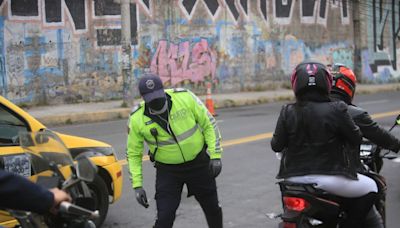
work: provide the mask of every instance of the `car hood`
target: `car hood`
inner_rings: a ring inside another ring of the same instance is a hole
[[[112,147],[109,144],[95,140],[92,139],[75,136],[67,135],[68,134],[63,134],[56,132],[57,134],[62,140],[66,146],[67,148],[71,149],[71,148],[90,147]]]

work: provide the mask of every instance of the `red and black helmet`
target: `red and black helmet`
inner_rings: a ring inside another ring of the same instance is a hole
[[[313,61],[306,61],[297,65],[293,72],[291,76],[291,80],[292,88],[296,96],[306,91],[311,90],[318,90],[325,94],[329,94],[332,84],[332,77],[329,71],[325,65],[321,63]]]
[[[346,96],[352,100],[354,96],[356,87],[356,77],[353,71],[348,67],[342,64],[335,63],[332,67],[333,81],[332,89],[332,93],[338,93],[342,94]]]

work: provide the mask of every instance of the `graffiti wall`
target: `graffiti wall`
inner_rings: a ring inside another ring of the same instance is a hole
[[[199,83],[204,82],[207,78],[211,80],[215,79],[216,64],[216,54],[215,50],[212,50],[207,39],[203,38],[197,41],[184,41],[178,44],[170,43],[166,40],[160,40],[157,49],[152,58],[151,66],[151,72],[158,74],[164,82],[173,85],[181,84],[186,81],[189,81],[195,83]]]
[[[137,58],[138,65],[137,74],[148,70],[154,73],[158,73],[166,84],[172,86],[187,86],[200,91],[205,81],[211,81],[218,92],[240,91],[247,90],[260,90],[268,87],[275,81],[288,80],[289,75],[295,65],[304,60],[311,58],[327,63],[338,61],[353,66],[353,44],[352,21],[349,2],[344,0],[336,1],[320,0],[316,1],[272,0],[162,0],[152,0],[151,14],[145,15],[140,14],[139,23]]]
[[[400,24],[400,14],[399,9],[400,5],[400,1],[376,0],[367,0],[361,4],[362,18],[366,22],[363,28],[364,31],[367,31],[364,45],[365,47],[362,52],[362,62],[363,74],[366,81],[383,82],[398,81],[400,78],[400,59],[400,44],[399,40]]]
[[[108,0],[91,1],[87,0],[2,0],[0,4],[0,94],[18,103],[44,104],[107,100],[122,97],[122,77],[120,71],[120,56],[121,26],[120,5]],[[131,4],[131,11],[132,45],[136,45],[137,29],[137,17],[136,4]]]
[[[6,78],[7,80],[5,69],[5,65],[4,46],[4,17],[0,17],[0,94],[3,94],[7,87],[7,83]]]
[[[287,80],[292,69],[296,64],[306,59],[311,58],[327,63],[338,61],[353,66],[353,42],[351,8],[351,1],[343,0],[201,0],[133,0],[130,5],[132,50],[132,75],[131,88],[136,88],[137,79],[147,72],[158,73],[167,87],[185,86],[200,93],[205,91],[205,82],[212,82],[215,90],[219,93],[248,90],[260,90],[269,87],[277,81]],[[1,0],[0,8],[0,94],[16,102],[39,104],[64,103],[118,99],[122,97],[121,50],[121,5],[113,0]],[[372,43],[371,47],[380,49],[373,52],[367,48],[363,53],[364,71],[374,78],[384,77],[381,68],[381,51],[391,50],[386,41],[380,46]],[[383,32],[389,29],[391,23],[388,18],[384,23],[381,15],[377,16],[376,29]],[[390,58],[391,66],[396,65],[397,59]],[[389,72],[398,70],[394,66]],[[380,36],[376,36],[379,43]]]

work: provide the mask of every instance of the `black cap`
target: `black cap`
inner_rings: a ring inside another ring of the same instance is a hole
[[[140,94],[143,98],[146,103],[158,98],[162,98],[166,96],[165,95],[163,84],[159,76],[158,76],[154,74],[145,74],[140,80],[138,85]]]

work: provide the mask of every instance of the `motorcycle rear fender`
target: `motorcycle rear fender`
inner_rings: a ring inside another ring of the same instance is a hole
[[[300,214],[304,214],[308,217],[314,218],[322,221],[327,222],[337,221],[341,213],[340,204],[337,202],[340,202],[340,197],[335,196],[328,193],[322,190],[315,188],[313,184],[301,184],[284,181],[279,182],[280,187],[282,196],[282,204],[284,208],[284,212],[282,217],[285,221],[290,221],[293,216],[300,216]],[[290,211],[284,207],[283,202],[283,198],[284,196],[304,198],[310,205],[310,206],[303,211],[294,213],[293,211]],[[285,220],[286,217],[289,220]]]
[[[282,194],[282,199],[284,195],[285,196],[296,197],[305,199],[311,205],[302,212],[296,212],[299,214],[304,214],[308,217],[314,218],[318,220],[325,221],[335,221],[339,218],[340,212],[341,214],[340,204],[330,199],[322,198],[324,196],[317,196],[306,192],[296,191],[287,191]],[[294,216],[298,216],[291,211],[285,208],[284,213],[282,217],[286,217],[290,218]]]

